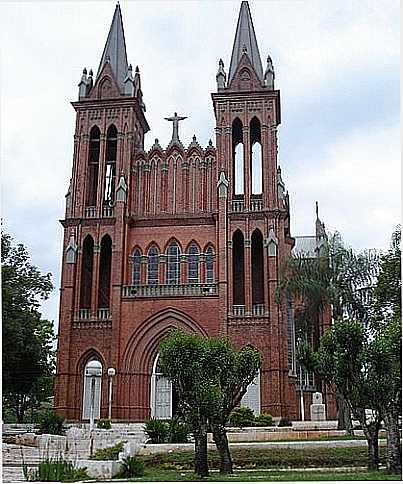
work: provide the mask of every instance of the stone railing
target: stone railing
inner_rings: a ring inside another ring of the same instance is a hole
[[[263,203],[262,199],[252,199],[251,202],[251,211],[255,212],[258,211],[262,211],[263,207]]]
[[[111,310],[108,308],[100,308],[94,312],[90,309],[80,309],[76,312],[74,320],[77,321],[92,321],[107,320],[111,320],[112,318]]]
[[[241,200],[232,200],[231,204],[231,208],[232,212],[244,212],[246,211],[245,202],[242,198]],[[261,199],[251,199],[250,204],[250,211],[255,212],[262,211],[263,209],[263,200]]]
[[[245,314],[245,306],[243,305],[234,305],[233,308],[232,312],[233,316],[244,316]]]
[[[252,310],[252,315],[255,316],[264,316],[265,314],[265,309],[264,304],[255,304],[257,305],[253,305]]]
[[[97,211],[95,206],[89,206],[85,208],[85,218],[96,218],[97,216]]]
[[[114,208],[109,206],[103,206],[102,212],[102,216],[105,218],[112,217],[114,216]]]
[[[244,200],[233,200],[232,203],[232,211],[235,212],[243,212],[245,209]]]
[[[229,314],[229,324],[248,324],[256,322],[257,323],[267,323],[269,315],[266,307],[262,304],[258,304],[252,306],[252,311],[246,309],[245,305],[234,305],[231,312]]]
[[[123,286],[122,292],[122,296],[131,298],[140,297],[161,297],[184,296],[194,296],[198,297],[205,296],[217,296],[217,284],[213,283],[208,283],[202,284],[170,284],[148,285],[141,285],[143,284],[135,285]]]

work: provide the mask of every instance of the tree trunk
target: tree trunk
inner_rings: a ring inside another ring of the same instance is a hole
[[[194,467],[195,473],[201,477],[204,477],[208,475],[208,470],[207,447],[207,431],[203,430],[200,432],[194,433],[195,445],[195,460]]]
[[[345,399],[341,393],[336,389],[336,400],[338,419],[338,430],[346,430],[346,434],[352,436],[354,435],[350,407]]]
[[[390,474],[401,474],[402,471],[401,458],[402,457],[401,452],[400,431],[399,426],[399,409],[392,409],[386,413],[385,418],[385,423],[387,434],[387,447],[386,454],[387,472]]]
[[[363,428],[364,433],[367,440],[368,446],[368,462],[367,466],[369,471],[375,471],[379,470],[379,453],[378,442],[379,426],[378,422],[367,424],[366,423],[365,411],[364,413],[363,420],[360,419],[360,422]]]
[[[220,473],[225,474],[233,474],[233,465],[228,442],[226,431],[224,426],[220,425],[213,425],[213,437],[218,451],[220,455]]]

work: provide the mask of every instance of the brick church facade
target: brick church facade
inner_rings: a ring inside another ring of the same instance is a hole
[[[121,12],[117,4],[97,75],[84,70],[79,87],[79,100],[72,103],[77,113],[72,176],[66,199],[64,231],[57,372],[55,388],[55,404],[58,412],[72,421],[89,419],[90,382],[87,372],[90,365],[98,365],[101,375],[95,388],[95,417],[107,418],[110,377],[113,388],[111,414],[113,420],[141,421],[150,417],[169,418],[175,411],[175,390],[158,370],[158,348],[160,342],[173,327],[208,336],[227,335],[238,348],[252,344],[263,356],[262,369],[242,402],[259,412],[296,419],[300,416],[298,382],[295,359],[295,337],[292,304],[286,301],[277,304],[275,295],[282,258],[290,255],[296,243],[290,232],[289,197],[285,190],[277,160],[277,128],[281,121],[280,92],[274,88],[274,71],[270,55],[263,70],[248,3],[242,1],[228,76],[220,59],[217,77],[217,91],[211,95],[216,122],[215,145],[210,141],[206,147],[200,146],[195,137],[186,148],[179,137],[181,117],[176,114],[168,119],[173,125],[172,139],[165,149],[156,141],[148,152],[144,148],[145,134],[149,131],[139,71],[128,65]],[[318,237],[297,242],[315,247]],[[108,368],[115,368],[116,376],[108,377]]]

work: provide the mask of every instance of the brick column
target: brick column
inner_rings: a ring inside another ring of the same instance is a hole
[[[246,237],[245,236],[244,243],[244,284],[245,300],[245,304],[246,314],[252,314],[252,275],[251,252],[251,239]]]
[[[249,126],[243,126],[243,135],[244,157],[244,202],[246,210],[250,210],[251,184],[251,166],[250,139]]]

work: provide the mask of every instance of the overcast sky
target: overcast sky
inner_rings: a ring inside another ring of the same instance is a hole
[[[366,248],[387,249],[393,228],[400,222],[400,193],[401,187],[399,110],[399,1],[260,0],[249,1],[264,69],[266,56],[270,53],[275,67],[276,87],[281,90],[282,123],[279,129],[279,160],[291,203],[291,225],[293,236],[314,233],[314,200],[319,200],[321,217],[329,230],[339,230],[347,243],[359,250]],[[56,289],[43,307],[45,317],[57,321],[60,274],[62,228],[58,221],[64,216],[64,198],[71,173],[75,117],[70,102],[77,99],[79,82],[83,67],[92,68],[96,73],[115,7],[115,2],[14,2],[0,3],[2,213],[4,229],[29,249],[34,263],[43,271],[52,273]],[[216,88],[215,77],[220,56],[228,72],[240,1],[149,1],[121,1],[129,63],[140,66],[146,113],[151,130],[146,136],[146,148],[150,147],[157,136],[163,146],[168,144],[172,127],[164,118],[175,111],[189,118],[180,124],[180,136],[186,147],[195,133],[202,147],[214,136],[214,117],[210,95]]]

